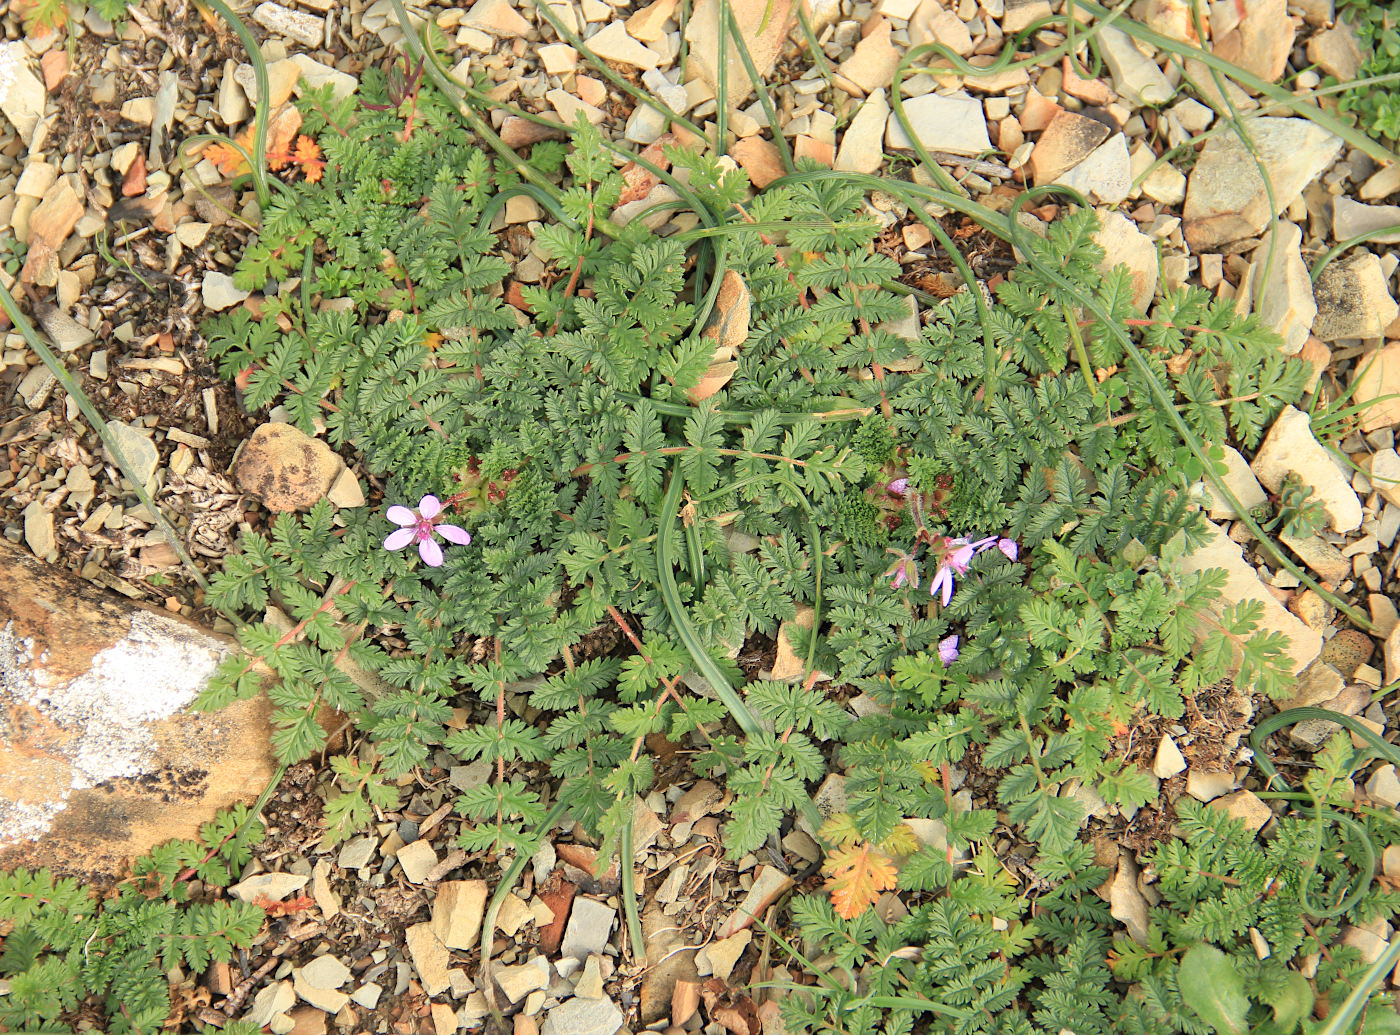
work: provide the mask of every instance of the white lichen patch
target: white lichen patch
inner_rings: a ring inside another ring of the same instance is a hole
[[[48,667],[46,652],[35,656],[33,641],[15,635],[10,622],[0,629],[0,748],[9,745],[11,758],[36,753],[66,763],[66,779],[42,786],[40,795],[29,782],[22,796],[8,793],[0,773],[0,844],[41,837],[73,791],[147,773],[157,751],[151,724],[179,713],[195,699],[227,652],[224,643],[179,622],[141,610],[133,613],[128,634],[94,656],[89,669],[71,681],[56,677]],[[23,744],[25,729],[11,718],[23,709],[38,717],[45,731],[42,744]]]

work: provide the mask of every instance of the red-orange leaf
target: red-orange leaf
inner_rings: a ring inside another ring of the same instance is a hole
[[[866,842],[857,846],[841,848],[831,852],[823,868],[829,875],[825,887],[831,894],[833,904],[838,915],[845,919],[854,919],[877,901],[882,893],[895,887],[897,872],[891,860]]]
[[[314,183],[320,181],[326,163],[321,157],[321,148],[310,136],[300,135],[293,153],[293,161],[300,166],[307,181]]]

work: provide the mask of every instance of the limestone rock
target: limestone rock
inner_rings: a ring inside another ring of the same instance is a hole
[[[1363,355],[1356,360],[1351,401],[1353,405],[1369,404],[1360,414],[1362,431],[1368,432],[1400,424],[1400,343],[1393,342]]]
[[[979,155],[992,149],[981,102],[964,92],[947,95],[927,94],[904,101],[903,108],[915,136],[929,150],[961,155]],[[892,112],[887,123],[885,140],[887,147],[899,150],[912,150],[912,144],[900,125],[896,116]]]
[[[460,25],[501,38],[509,39],[527,36],[532,28],[531,24],[519,14],[510,0],[477,0],[463,18]]]
[[[1183,212],[1185,236],[1193,251],[1202,252],[1256,234],[1267,225],[1272,215],[1265,186],[1255,158],[1235,133],[1225,133],[1209,139],[1191,173]],[[1257,117],[1246,120],[1247,131],[1272,184],[1278,209],[1285,210],[1302,191],[1334,159],[1343,141],[1302,118]]]
[[[107,426],[117,442],[127,462],[132,468],[143,486],[149,485],[158,464],[158,450],[147,433],[130,425],[112,420]]]
[[[334,98],[341,101],[356,92],[359,84],[355,76],[318,61],[305,54],[296,54],[289,59],[299,67],[301,75],[295,87],[298,96],[307,89],[314,89],[329,84]]]
[[[1225,471],[1221,480],[1246,510],[1250,511],[1267,503],[1267,495],[1242,455],[1230,446],[1223,446]],[[1232,520],[1240,516],[1231,505],[1206,482],[1205,487],[1212,501],[1207,513],[1213,521]]]
[[[483,880],[448,881],[439,885],[432,909],[432,929],[446,947],[458,949],[471,949],[476,947],[484,914],[488,893],[487,883]]]
[[[1188,774],[1187,793],[1198,800],[1204,802],[1212,801],[1231,791],[1236,785],[1234,774],[1230,771],[1210,772],[1191,769]]]
[[[55,523],[53,511],[44,507],[43,502],[36,499],[29,503],[23,511],[24,533],[26,543],[37,558],[47,560],[55,549]]]
[[[1381,234],[1368,240],[1368,244],[1391,244],[1400,243],[1400,206],[1367,205],[1344,196],[1339,196],[1333,200],[1333,237],[1339,243],[1369,232],[1394,228],[1394,232]]]
[[[1400,455],[1394,448],[1377,451],[1372,457],[1369,476],[1373,486],[1389,502],[1400,507]]]
[[[882,166],[885,157],[882,148],[882,138],[890,112],[884,89],[875,89],[866,99],[859,108],[844,132],[834,166],[836,170],[873,174]]]
[[[657,53],[628,35],[623,22],[615,20],[586,40],[586,45],[603,60],[644,70],[656,68],[661,61]]]
[[[31,558],[23,548],[0,542],[0,710],[13,724],[0,729],[0,868],[45,866],[63,874],[105,877],[119,874],[127,862],[170,838],[190,838],[222,808],[256,798],[275,773],[266,698],[259,696],[209,714],[182,711],[207,684],[218,664],[237,645],[180,618],[101,593],[84,580]]]
[[[1209,538],[1199,549],[1183,555],[1173,563],[1179,571],[1190,573],[1219,567],[1227,572],[1227,580],[1217,605],[1257,600],[1263,608],[1259,631],[1280,633],[1288,638],[1287,655],[1294,673],[1300,672],[1318,656],[1322,646],[1321,636],[1284,608],[1259,578],[1257,571],[1244,560],[1240,546],[1229,539],[1218,525],[1208,523]]]
[[[1321,501],[1333,531],[1348,532],[1360,526],[1363,516],[1361,505],[1347,478],[1333,461],[1330,455],[1313,435],[1308,414],[1289,405],[1279,414],[1254,459],[1252,469],[1259,480],[1270,492],[1278,492],[1287,473],[1296,473],[1304,484],[1312,487],[1315,498]]]
[[[1134,106],[1163,104],[1172,97],[1174,90],[1166,77],[1153,61],[1138,50],[1131,37],[1114,26],[1107,26],[1100,29],[1097,39],[1102,49],[1104,59],[1113,75],[1114,89],[1122,98]]]
[[[415,968],[418,972],[423,990],[431,997],[447,990],[451,983],[447,972],[450,955],[447,949],[433,932],[431,923],[414,924],[405,931],[405,941]]]
[[[552,971],[549,961],[543,956],[535,956],[527,962],[513,966],[493,968],[492,975],[497,984],[508,999],[513,1003],[521,1002],[530,992],[548,988]]]
[[[560,950],[562,955],[582,961],[590,955],[603,953],[608,944],[612,927],[616,919],[617,911],[613,908],[595,900],[581,896],[574,899]]]
[[[752,931],[744,930],[725,938],[720,938],[710,943],[700,951],[697,957],[697,968],[704,977],[707,972],[722,981],[728,981],[739,958],[752,940]]]
[[[1338,21],[1332,28],[1315,34],[1308,42],[1306,54],[1308,61],[1318,65],[1325,74],[1333,76],[1344,83],[1355,79],[1365,55],[1360,48],[1351,27],[1344,21]]]
[[[1105,250],[1105,258],[1098,268],[1105,273],[1121,264],[1130,271],[1134,307],[1143,315],[1147,313],[1155,297],[1158,280],[1158,255],[1155,243],[1138,229],[1136,225],[1118,212],[1108,212],[1101,216],[1101,227],[1093,239]]]
[[[0,46],[0,111],[15,128],[22,142],[28,142],[44,112],[46,96],[43,83],[30,67],[28,47],[21,41],[13,41]]]
[[[230,895],[244,902],[255,903],[260,899],[273,902],[282,900],[288,895],[303,888],[309,880],[308,876],[281,872],[257,874],[231,886],[228,890]]]
[[[837,70],[838,75],[854,84],[862,94],[869,94],[876,90],[890,86],[894,72],[903,53],[891,43],[892,26],[888,19],[881,17],[868,26],[865,34],[856,46],[852,56],[842,63]]]
[[[1159,744],[1153,763],[1153,775],[1160,779],[1169,779],[1178,775],[1187,768],[1186,760],[1172,737],[1168,736],[1163,736]]]
[[[1391,295],[1380,258],[1373,253],[1364,251],[1328,265],[1318,277],[1315,287],[1317,314],[1312,330],[1322,342],[1331,342],[1346,338],[1380,338],[1386,327],[1400,315],[1400,307]]]
[[[693,7],[686,25],[685,38],[689,46],[690,59],[699,75],[712,89],[717,90],[721,38],[725,41],[726,80],[729,100],[734,106],[744,102],[753,91],[753,84],[727,29],[722,32],[719,23],[720,6],[718,0],[698,0]],[[796,11],[793,0],[775,0],[771,3],[756,4],[740,3],[730,5],[730,10],[746,42],[757,74],[764,79],[773,71],[784,41],[796,18]]]
[[[1242,822],[1249,831],[1257,832],[1272,819],[1273,814],[1268,805],[1250,790],[1239,790],[1218,798],[1212,802],[1212,807],[1223,810],[1233,818]]]
[[[217,271],[205,271],[201,287],[201,298],[205,308],[215,311],[222,311],[241,303],[249,297],[249,292],[236,287],[230,275]]]
[[[550,1010],[545,1019],[540,1035],[615,1035],[622,1026],[625,1018],[621,1010],[611,1000],[606,998],[593,1000],[575,997]]]
[[[1287,0],[1240,0],[1235,9],[1240,15],[1238,23],[1232,30],[1218,33],[1213,46],[1214,54],[1238,65],[1267,82],[1275,82],[1284,71],[1299,21],[1287,15]]]
[[[1124,201],[1130,193],[1132,181],[1131,164],[1125,136],[1115,133],[1082,161],[1055,179],[1056,183],[1077,190],[1092,202],[1096,200],[1104,204],[1113,205]]]
[[[1100,121],[1075,113],[1061,110],[1055,114],[1043,131],[1030,156],[1029,165],[1037,185],[1051,183],[1090,156],[1110,136],[1110,130]]]
[[[293,39],[309,48],[320,47],[325,34],[325,26],[322,19],[306,13],[295,11],[274,2],[265,2],[258,5],[253,14],[254,20],[271,32]]]
[[[305,510],[325,496],[343,466],[343,461],[324,443],[307,435],[292,425],[270,422],[256,429],[239,454],[232,471],[239,487],[255,496],[274,512]]]
[[[1298,225],[1281,220],[1256,251],[1251,268],[1251,280],[1255,311],[1261,321],[1278,332],[1283,339],[1282,351],[1288,356],[1298,353],[1307,339],[1318,311],[1308,268],[1301,255],[1302,233]]]

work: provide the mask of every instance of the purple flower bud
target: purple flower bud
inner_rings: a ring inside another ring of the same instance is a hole
[[[892,495],[903,497],[907,495],[908,491],[908,477],[898,477],[887,483],[886,489]]]
[[[939,657],[944,666],[951,665],[958,657],[960,653],[959,647],[960,638],[956,633],[939,641],[938,648]]]
[[[1007,538],[1002,538],[997,541],[996,546],[1009,560],[1017,561],[1019,553],[1019,546],[1014,540]]]

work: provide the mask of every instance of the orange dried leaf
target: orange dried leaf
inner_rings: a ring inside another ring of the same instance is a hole
[[[310,136],[300,135],[292,159],[300,166],[308,182],[318,182],[321,178],[326,162],[321,158],[321,148]]]
[[[214,163],[225,176],[231,177],[247,170],[248,166],[244,157],[236,148],[226,143],[214,143],[205,147],[202,152],[202,157]]]
[[[895,887],[897,872],[890,858],[874,850],[867,842],[855,847],[838,849],[830,854],[824,868],[830,875],[824,887],[831,893],[833,904],[838,915],[845,919],[854,919],[877,901],[882,893]]]

